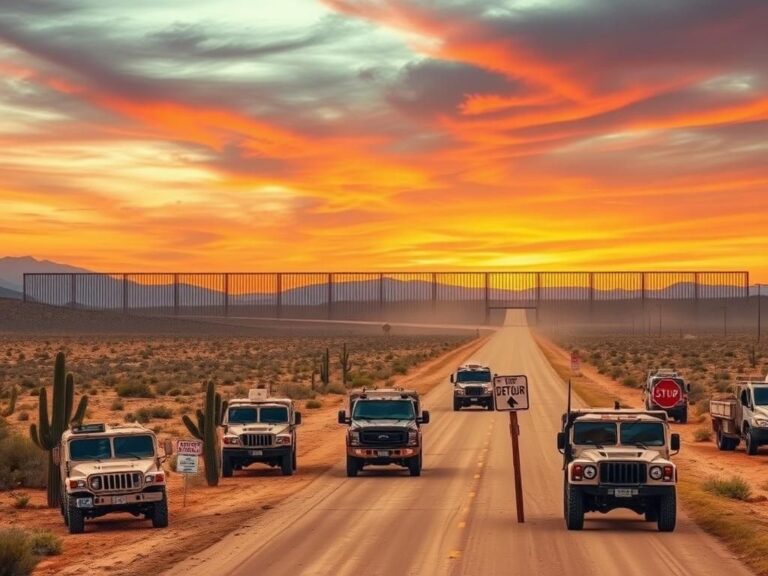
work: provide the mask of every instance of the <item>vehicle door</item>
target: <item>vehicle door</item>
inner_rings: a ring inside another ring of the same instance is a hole
[[[741,415],[740,421],[742,425],[742,428],[745,422],[752,425],[753,421],[753,407],[751,391],[748,387],[744,386],[740,391],[738,404]]]

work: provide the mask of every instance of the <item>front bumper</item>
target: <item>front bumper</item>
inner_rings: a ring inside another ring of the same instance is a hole
[[[165,494],[161,491],[154,491],[152,492],[146,492],[125,494],[105,495],[95,495],[80,493],[69,495],[69,498],[77,508],[89,508],[117,506],[121,507],[162,501]]]
[[[675,492],[675,485],[639,485],[625,486],[603,485],[584,485],[573,483],[568,486],[572,490],[577,490],[587,495],[599,497],[614,498],[618,500],[637,498],[654,497],[672,494]]]
[[[347,446],[347,456],[369,460],[388,461],[395,461],[418,456],[420,452],[420,447],[376,448],[367,447],[363,446],[359,447]]]
[[[283,445],[285,446],[274,447],[246,448],[242,447],[232,448],[223,448],[222,455],[231,459],[256,461],[277,458],[292,454],[293,445]]]

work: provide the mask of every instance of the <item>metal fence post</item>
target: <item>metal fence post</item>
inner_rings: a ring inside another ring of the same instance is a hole
[[[331,273],[329,273],[327,278],[328,288],[328,302],[327,315],[328,319],[332,319],[333,309],[333,281],[334,275]]]
[[[379,277],[379,312],[383,314],[385,297],[384,290],[384,274],[380,272]]]
[[[282,315],[282,274],[277,272],[276,279],[276,317],[281,319]]]
[[[491,314],[490,305],[490,275],[486,272],[484,275],[484,289],[485,311],[485,324],[490,324],[490,312]]]
[[[76,292],[76,274],[72,273],[70,276],[70,307],[75,308],[76,306],[77,295]]]
[[[24,273],[22,279],[22,300],[25,304],[27,301],[27,273]]]
[[[224,315],[229,317],[229,273],[223,273],[223,289]]]
[[[173,299],[174,315],[179,315],[179,274],[175,273],[173,276]]]

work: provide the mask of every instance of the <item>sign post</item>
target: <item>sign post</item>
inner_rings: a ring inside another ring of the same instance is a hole
[[[184,474],[184,484],[183,507],[186,505],[187,486],[188,474],[198,474],[198,469],[199,455],[202,454],[203,445],[201,441],[197,440],[178,440],[176,450],[177,454],[176,471]]]
[[[520,432],[518,423],[517,412],[529,409],[528,386],[527,375],[514,375],[512,376],[494,376],[494,402],[496,411],[508,411],[510,420],[509,425],[512,444],[516,502],[517,516],[518,523],[524,523],[524,504],[522,488],[522,480],[520,460],[519,437]]]

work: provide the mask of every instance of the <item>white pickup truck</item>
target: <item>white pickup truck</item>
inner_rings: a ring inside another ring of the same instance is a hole
[[[764,381],[751,381],[739,382],[735,389],[735,397],[710,401],[710,412],[712,419],[712,424],[715,434],[715,441],[719,449],[725,451],[733,451],[744,439],[747,455],[757,455],[759,445],[768,444],[768,378]]]

